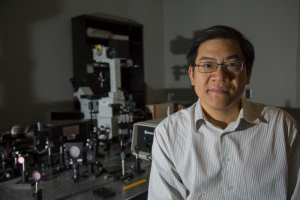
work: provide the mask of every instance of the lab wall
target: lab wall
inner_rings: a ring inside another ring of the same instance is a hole
[[[64,0],[44,1],[28,0],[7,1],[1,0],[0,3],[0,134],[9,130],[12,125],[17,124],[24,126],[35,123],[39,121],[43,122],[48,120],[50,115],[50,111],[69,111],[73,110],[73,90],[70,79],[73,75],[71,22],[71,18],[80,15],[101,12],[128,18],[128,0],[91,0],[87,1],[77,0]]]
[[[164,13],[163,1],[155,0],[156,1],[146,0],[129,0],[129,18],[144,25],[144,52],[145,78],[146,100],[149,103],[165,101],[166,100],[165,81],[165,75],[164,52],[164,20],[163,11]]]
[[[295,0],[286,1],[278,0],[267,0],[255,2],[248,0],[241,1],[237,0],[213,0],[209,1],[195,0],[184,1],[176,0],[93,0],[56,0],[50,1],[22,0],[10,1],[0,0],[0,134],[9,130],[13,124],[27,125],[48,120],[50,111],[60,111],[73,110],[73,89],[69,79],[73,76],[71,25],[71,18],[79,15],[99,12],[131,19],[144,25],[144,55],[146,102],[150,103],[169,100],[174,101],[195,101],[197,98],[189,81],[185,56],[189,43],[202,29],[218,24],[228,25],[236,28],[242,32],[253,42],[256,52],[256,59],[254,64],[251,82],[247,87],[253,90],[253,101],[280,107],[290,108],[294,111],[297,97],[296,86],[298,77],[296,66],[298,35],[299,1]]]
[[[0,0],[0,134],[10,130],[13,125],[20,125],[25,126],[39,122],[45,122],[50,120],[50,111],[70,111],[74,110],[73,99],[73,88],[69,80],[73,75],[72,50],[71,18],[83,14],[102,13],[131,19],[144,25],[144,46],[145,88],[149,88],[150,95],[145,94],[147,102],[159,101],[163,99],[165,94],[164,87],[163,9],[163,1],[135,0],[60,0],[46,1],[26,0],[6,1]]]

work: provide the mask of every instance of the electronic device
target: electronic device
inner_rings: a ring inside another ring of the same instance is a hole
[[[60,120],[58,121],[54,121],[47,123],[44,125],[42,130],[35,133],[37,134],[39,141],[39,147],[43,149],[47,144],[47,140],[48,140],[52,143],[53,143],[52,153],[60,152],[61,140],[65,143],[83,142],[86,141],[89,136],[90,132],[89,131],[89,120]]]
[[[139,150],[138,157],[141,159],[147,160],[151,160],[151,150],[154,137],[154,131],[156,127],[164,118],[160,118],[160,119],[149,120],[135,123],[133,126],[133,133],[131,146],[131,150],[132,154],[136,156],[136,152],[135,148],[137,144],[139,146]]]

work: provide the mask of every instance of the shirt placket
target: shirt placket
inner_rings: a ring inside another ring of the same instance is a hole
[[[228,145],[226,133],[223,133],[221,136],[221,156],[222,170],[221,175],[222,173],[223,187],[225,196],[229,199],[231,199],[233,195],[232,195],[235,191],[236,190],[235,175],[233,174],[232,173],[234,167],[232,161],[232,157],[230,154],[230,150]]]
[[[221,136],[221,152],[222,174],[223,186],[224,192],[226,199],[246,199],[246,194],[244,190],[245,190],[246,186],[244,180],[244,175],[243,175],[241,163],[239,159],[239,151],[237,147],[235,145],[232,139],[232,136],[230,136],[230,133],[223,132]]]

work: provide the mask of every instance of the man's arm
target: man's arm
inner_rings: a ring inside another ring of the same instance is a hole
[[[291,141],[289,141],[289,153],[288,157],[289,173],[288,181],[289,183],[288,189],[289,193],[293,193],[291,199],[294,200],[299,200],[300,198],[300,130],[298,125],[297,128],[295,128],[293,132]]]
[[[188,194],[186,188],[183,184],[179,175],[174,165],[169,151],[170,151],[168,144],[170,144],[164,130],[160,130],[156,129],[152,149],[152,161],[150,179],[148,194],[148,200],[156,200],[163,199],[161,200],[174,199],[186,199]]]

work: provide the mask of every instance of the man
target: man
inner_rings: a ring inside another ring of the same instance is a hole
[[[253,200],[300,199],[300,180],[299,176],[300,148],[299,125],[288,113],[277,108],[250,102],[242,97],[245,87],[250,81],[254,56],[254,49],[252,45],[241,33],[234,29],[226,26],[213,26],[201,32],[199,36],[192,42],[187,54],[190,80],[199,99],[195,104],[168,117],[161,122],[155,130],[155,135],[152,150],[152,163],[148,195],[148,200],[169,199],[242,199]]]

